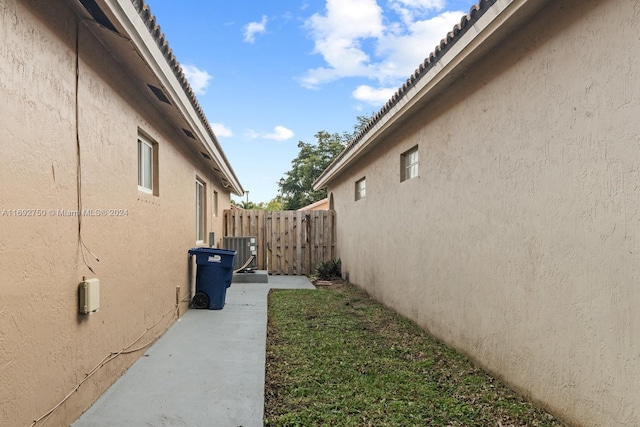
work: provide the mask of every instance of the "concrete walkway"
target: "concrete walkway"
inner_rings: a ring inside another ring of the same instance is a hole
[[[72,427],[155,426],[251,427],[263,425],[267,305],[267,293],[271,288],[315,289],[304,276],[269,276],[269,283],[234,283],[227,291],[226,304],[223,310],[189,310],[111,387],[74,423]]]

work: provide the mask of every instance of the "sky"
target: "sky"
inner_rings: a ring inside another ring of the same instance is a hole
[[[285,176],[298,152],[298,142],[315,143],[318,131],[333,133],[353,132],[357,117],[376,113],[417,68],[476,1],[462,0],[256,0],[221,1],[200,0],[146,0],[192,88],[246,194],[232,197],[235,201],[268,202],[278,195],[278,181]]]

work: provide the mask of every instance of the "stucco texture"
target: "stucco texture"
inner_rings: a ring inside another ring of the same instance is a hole
[[[640,146],[637,142],[640,129],[640,37],[640,11],[636,1],[551,1],[541,12],[513,31],[435,100],[388,135],[371,150],[329,183],[337,214],[337,241],[344,275],[389,306],[463,352],[523,394],[565,420],[580,426],[640,426],[640,286]],[[400,183],[400,154],[417,144],[419,148],[419,177]],[[366,198],[354,201],[354,182],[366,176]]]
[[[195,181],[197,176],[207,184],[207,231],[223,232],[220,212],[229,207],[229,193],[194,154],[177,141],[176,130],[169,125],[152,99],[131,83],[131,77],[82,23],[78,26],[76,15],[62,2],[6,0],[0,4],[0,212],[0,380],[0,426],[28,425],[55,405],[76,386],[93,367],[112,352],[117,352],[149,330],[134,347],[150,342],[175,320],[176,286],[181,301],[189,296],[189,263],[187,250],[195,245]],[[138,352],[115,358],[84,383],[73,396],[52,415],[48,425],[69,425],[142,354]],[[140,192],[137,186],[137,137],[141,131],[158,144],[158,196]],[[100,279],[100,311],[89,315],[78,315],[78,285],[84,276]],[[78,218],[60,212],[78,210],[78,193],[84,209],[105,210],[107,215],[82,217],[80,243]],[[79,34],[79,73],[76,105],[76,30]],[[218,217],[212,210],[213,191],[218,191]],[[17,213],[23,209],[44,211],[27,217]],[[96,271],[90,272],[84,260]],[[181,302],[180,313],[187,307]]]

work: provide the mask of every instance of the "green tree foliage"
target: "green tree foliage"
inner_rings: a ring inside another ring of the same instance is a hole
[[[346,132],[342,134],[335,133],[331,134],[325,131],[320,131],[315,135],[316,143],[306,143],[301,140],[298,144],[299,152],[297,157],[292,160],[292,167],[279,182],[279,186],[281,193],[282,208],[286,210],[296,210],[327,197],[327,189],[313,190],[312,184],[346,146],[360,131],[369,122],[369,117],[360,115],[352,133]]]
[[[243,201],[237,202],[231,199],[231,204],[245,210],[258,210],[277,211],[282,210],[282,202],[280,196],[276,196],[276,197],[267,203],[261,202],[257,203],[250,201]]]
[[[257,204],[251,201],[243,201],[239,203],[239,205],[242,209],[249,210],[259,210],[264,208],[259,205],[262,205],[262,203]]]
[[[282,205],[282,197],[280,196],[276,196],[275,198],[268,202],[268,203],[265,208],[268,211],[279,211],[283,210]]]

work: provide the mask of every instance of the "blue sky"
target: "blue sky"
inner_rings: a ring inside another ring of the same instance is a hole
[[[237,176],[252,202],[267,202],[278,194],[277,182],[289,169],[298,152],[297,141],[314,142],[317,131],[337,132],[352,131],[358,116],[371,114],[378,111],[476,1],[418,0],[248,0],[216,2],[209,0],[174,1],[168,0],[146,0],[183,69]],[[232,196],[236,200],[246,200],[246,196]]]

